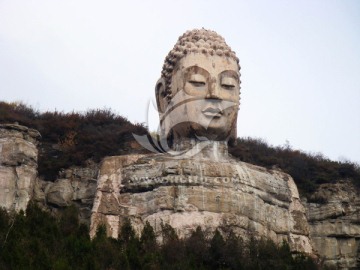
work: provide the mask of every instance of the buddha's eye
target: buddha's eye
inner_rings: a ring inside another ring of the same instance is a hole
[[[235,85],[227,84],[222,84],[221,86],[226,89],[229,90],[231,90],[235,88]]]
[[[206,83],[201,81],[197,81],[191,80],[189,81],[193,86],[198,87],[205,86]]]
[[[205,77],[200,74],[195,74],[191,75],[188,82],[194,86],[197,87],[201,87],[206,85],[206,81]]]
[[[235,88],[237,84],[236,80],[234,78],[230,77],[224,77],[223,79],[222,77],[221,83],[221,87],[225,88],[223,89],[231,90]]]

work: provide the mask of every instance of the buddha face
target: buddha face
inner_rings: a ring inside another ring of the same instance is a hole
[[[191,53],[180,59],[174,71],[171,82],[171,89],[172,97],[171,101],[164,106],[162,112],[167,111],[162,119],[167,129],[172,131],[174,138],[201,137],[205,137],[211,140],[227,140],[236,127],[237,113],[239,105],[240,82],[237,62],[231,58],[215,55],[211,56],[200,53]]]

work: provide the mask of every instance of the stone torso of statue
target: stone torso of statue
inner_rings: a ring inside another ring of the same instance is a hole
[[[160,139],[156,149],[160,149],[162,153],[108,157],[103,160],[98,180],[98,186],[91,219],[91,236],[95,235],[97,227],[101,224],[106,224],[108,236],[118,237],[119,230],[125,219],[129,219],[136,230],[140,232],[147,221],[152,225],[156,233],[160,232],[162,223],[169,223],[181,237],[187,236],[199,226],[208,231],[232,229],[236,233],[244,237],[252,234],[271,238],[277,242],[288,241],[292,249],[311,253],[312,249],[309,241],[307,223],[304,209],[300,201],[296,185],[290,176],[279,171],[267,169],[238,161],[228,155],[228,144],[235,143],[237,115],[239,105],[240,85],[239,60],[221,36],[212,31],[202,29],[189,31],[182,35],[166,58],[160,78],[155,87],[156,98],[160,117]]]

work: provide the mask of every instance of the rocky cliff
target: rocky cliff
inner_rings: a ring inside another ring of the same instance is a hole
[[[53,182],[45,181],[41,179],[37,179],[34,188],[34,196],[33,200],[45,209],[54,213],[55,215],[58,212],[71,205],[75,205],[79,210],[79,221],[90,226],[90,218],[96,190],[97,183],[98,165],[90,161],[85,167],[74,166],[60,172],[57,180]]]
[[[14,210],[16,211],[25,210],[29,201],[33,194],[33,190],[37,173],[37,159],[38,153],[37,146],[40,135],[37,131],[26,127],[15,124],[2,124],[0,127],[0,206],[10,211]]]
[[[138,232],[142,229],[144,222],[148,221],[159,231],[162,222],[166,222],[173,226],[181,236],[186,236],[199,225],[206,231],[211,231],[218,227],[223,230],[230,228],[241,235],[263,235],[279,242],[283,239],[288,240],[294,250],[313,251],[321,257],[327,265],[332,265],[339,269],[360,269],[360,198],[358,189],[349,181],[339,181],[333,184],[322,184],[308,201],[300,198],[295,184],[290,176],[278,170],[271,170],[226,158],[224,162],[219,162],[214,155],[210,160],[176,160],[159,155],[133,155],[104,158],[100,170],[96,163],[89,162],[85,167],[72,167],[60,172],[57,180],[53,182],[46,181],[37,177],[37,147],[40,135],[37,131],[15,124],[0,125],[0,206],[15,211],[25,210],[30,198],[49,211],[56,213],[74,203],[79,209],[81,221],[90,225],[90,216],[92,220],[91,235],[95,234],[97,226],[102,223],[106,225],[109,235],[116,237],[123,218],[129,217]]]
[[[80,221],[89,225],[90,221],[91,211],[95,195],[98,169],[98,164],[89,161],[84,168],[75,166],[59,172],[59,178],[53,182],[47,181],[38,177],[37,169],[38,151],[38,141],[41,137],[38,131],[16,124],[2,124],[0,127],[0,206],[9,211],[16,210],[14,211],[26,210],[28,202],[32,199],[45,209],[55,213],[74,203],[79,209],[79,215]]]
[[[324,258],[326,265],[335,266],[340,269],[360,269],[360,199],[359,192],[350,181],[340,181],[333,184],[322,184],[312,196],[312,201],[318,201],[318,203],[311,203],[303,202],[306,208],[307,215],[310,229],[310,235],[314,248],[322,258]]]

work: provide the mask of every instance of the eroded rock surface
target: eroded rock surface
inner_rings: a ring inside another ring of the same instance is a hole
[[[81,221],[89,224],[91,215],[91,235],[94,235],[99,224],[105,224],[109,235],[117,238],[121,224],[125,218],[130,218],[137,231],[141,231],[145,222],[149,221],[159,234],[162,222],[168,223],[176,229],[178,234],[183,237],[188,235],[199,226],[210,232],[217,228],[224,230],[231,229],[245,237],[251,234],[266,236],[280,243],[284,239],[289,241],[292,249],[311,253],[312,249],[324,259],[326,264],[335,266],[339,269],[359,269],[360,255],[360,202],[359,191],[348,181],[343,181],[333,184],[323,184],[311,198],[313,202],[300,202],[297,188],[291,177],[284,173],[236,161],[220,151],[209,150],[214,154],[209,158],[203,156],[186,159],[177,159],[162,155],[131,155],[104,158],[99,172],[98,165],[90,162],[86,167],[73,167],[62,171],[55,182],[49,182],[37,178],[37,146],[40,135],[37,131],[18,125],[0,125],[0,206],[10,210],[25,210],[28,203],[31,198],[52,212],[60,211],[73,203],[79,208]]]
[[[67,169],[60,172],[59,179],[53,182],[46,181],[39,179],[37,179],[34,190],[34,200],[45,209],[55,213],[64,209],[64,208],[74,204],[79,210],[79,218],[81,222],[89,225],[90,223],[91,210],[93,206],[97,183],[98,165],[95,163],[91,162],[85,167],[77,167],[75,166]]]
[[[318,252],[320,256],[324,258],[327,265],[335,266],[340,269],[360,269],[360,203],[359,192],[350,181],[339,181],[338,183],[332,184],[322,184],[317,191],[312,195],[312,199],[320,203],[305,203],[310,230],[310,234],[314,249]]]
[[[27,205],[33,194],[33,189],[37,175],[37,163],[38,153],[37,146],[40,135],[38,131],[16,124],[1,124],[0,127],[0,206],[10,211],[15,210],[15,211],[26,210]]]
[[[97,227],[101,224],[106,224],[108,236],[117,237],[124,219],[129,218],[139,234],[147,220],[159,235],[162,222],[170,224],[178,233],[182,237],[187,236],[199,226],[206,231],[212,232],[217,228],[225,230],[231,229],[238,234],[246,237],[251,234],[268,237],[279,243],[285,239],[289,242],[292,249],[311,253],[312,249],[308,236],[308,228],[304,209],[299,199],[297,188],[292,178],[288,175],[279,171],[271,170],[237,161],[229,157],[221,158],[221,162],[215,159],[198,158],[186,159],[176,159],[160,155],[141,156],[137,155],[107,157],[102,163],[99,175],[96,198],[94,203],[91,226],[91,236],[95,235]]]

